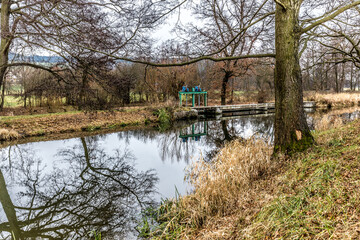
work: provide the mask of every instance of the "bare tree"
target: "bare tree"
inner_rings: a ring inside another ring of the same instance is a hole
[[[117,150],[112,154],[108,154],[98,146],[96,137],[88,138],[81,138],[75,146],[63,149],[58,152],[58,156],[62,158],[62,168],[54,168],[49,172],[45,172],[40,161],[32,150],[23,146],[14,146],[7,150],[6,158],[11,162],[10,166],[6,163],[0,165],[0,203],[6,215],[6,219],[1,219],[0,226],[1,237],[5,239],[34,239],[38,238],[55,239],[85,239],[89,237],[89,232],[95,229],[102,232],[103,237],[116,238],[122,237],[131,231],[136,224],[136,216],[141,210],[154,204],[152,197],[155,190],[155,184],[158,179],[153,171],[138,172],[132,164],[133,157],[130,152]],[[17,198],[11,200],[9,193],[13,186],[18,186]],[[11,177],[13,174],[20,177]]]
[[[172,12],[173,6],[167,2],[162,1],[156,2],[149,0],[142,1],[82,0],[51,1],[43,0],[6,0],[0,2],[1,6],[0,83],[0,87],[8,67],[23,65],[39,68],[50,72],[60,79],[62,75],[57,73],[69,69],[78,73],[74,75],[81,84],[81,89],[79,95],[80,102],[84,100],[89,76],[94,68],[98,68],[107,58],[91,49],[95,49],[99,52],[106,53],[121,52],[124,56],[133,55],[146,55],[151,42],[147,36],[148,30],[155,26],[162,21],[162,17]],[[61,68],[54,69],[32,63],[31,56],[40,51],[49,53],[62,57]],[[10,51],[14,53],[15,58],[9,60]],[[83,69],[80,75],[79,67]]]
[[[242,55],[248,55],[257,51],[260,44],[264,47],[271,37],[271,24],[274,18],[266,18],[272,14],[270,2],[254,0],[250,1],[246,0],[235,1],[213,0],[202,1],[193,7],[194,16],[201,22],[197,24],[192,24],[181,29],[181,30],[191,37],[186,40],[191,51],[189,55],[205,55],[216,51],[215,57],[232,57]],[[220,72],[222,72],[221,85],[221,104],[225,106],[227,87],[230,79],[245,74],[246,74],[252,61],[238,60],[226,61],[220,65]]]
[[[275,15],[275,49],[276,53],[269,53],[237,55],[226,57],[219,57],[216,55],[241,38],[241,33],[248,28],[242,30],[215,52],[205,53],[198,57],[195,56],[188,61],[174,64],[164,64],[153,62],[147,62],[143,60],[123,57],[116,54],[107,54],[113,58],[148,64],[154,66],[181,66],[194,63],[203,60],[219,61],[252,58],[276,57],[275,78],[276,118],[275,116],[275,152],[288,152],[302,150],[313,144],[314,141],[309,128],[307,124],[303,107],[303,87],[300,63],[300,56],[303,51],[300,47],[306,48],[306,39],[303,43],[303,38],[304,34],[309,32],[340,15],[348,10],[352,9],[360,4],[360,0],[345,2],[340,0],[333,1],[330,5],[328,1],[322,0],[316,2],[308,0],[273,0],[276,4]],[[274,13],[270,12],[259,17],[257,22],[261,22]],[[266,0],[262,2],[265,4],[270,1]],[[230,26],[231,30],[235,26]],[[253,27],[255,23],[249,27]]]

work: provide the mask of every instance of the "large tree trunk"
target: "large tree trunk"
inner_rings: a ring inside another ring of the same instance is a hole
[[[7,68],[9,51],[11,39],[10,29],[9,25],[10,11],[10,5],[9,0],[3,0],[1,3],[1,28],[0,32],[1,32],[0,54],[0,86],[4,85],[3,84],[3,81],[6,74]]]
[[[231,72],[227,71],[225,71],[225,74],[222,80],[221,95],[221,105],[226,105],[226,95],[227,87],[229,80],[231,76]]]
[[[279,5],[276,8],[276,54],[275,83],[276,112],[275,110],[275,133],[274,152],[284,152],[289,153],[295,151],[300,151],[313,144],[314,140],[307,124],[303,106],[303,92],[301,72],[299,61],[299,47],[300,35],[298,21],[298,13],[300,6],[295,6],[292,0],[281,1],[287,6],[286,10]]]

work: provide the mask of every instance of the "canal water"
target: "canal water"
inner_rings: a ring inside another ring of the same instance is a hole
[[[205,161],[212,159],[226,142],[239,138],[249,138],[255,135],[272,143],[274,115],[258,115],[254,116],[231,117],[231,119],[213,120],[177,123],[168,130],[148,129],[121,132],[82,138],[44,142],[37,142],[17,145],[1,149],[0,168],[0,193],[3,203],[0,209],[0,239],[11,239],[10,233],[16,226],[21,229],[24,239],[87,239],[91,231],[96,230],[102,233],[103,239],[136,239],[135,228],[140,219],[140,211],[151,206],[155,207],[164,199],[186,194],[193,189],[184,181],[186,168],[191,162],[201,158]],[[341,112],[343,118],[349,120],[359,118],[359,111]],[[316,116],[322,115],[317,113],[308,115],[309,124],[313,126]],[[331,114],[325,115],[330,118]]]

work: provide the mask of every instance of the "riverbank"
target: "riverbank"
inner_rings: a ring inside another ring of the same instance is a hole
[[[159,120],[159,116],[156,109],[146,108],[129,108],[127,109],[108,111],[104,111],[82,112],[78,111],[30,115],[8,116],[4,116],[0,117],[0,126],[3,130],[2,135],[3,140],[10,140],[27,138],[52,135],[67,134],[83,132],[106,131],[113,131],[125,128],[134,127],[143,127],[146,125],[157,123]]]
[[[160,121],[168,121],[167,118],[180,119],[196,118],[197,114],[193,114],[188,108],[177,109],[177,103],[168,103],[166,105],[133,107],[127,107],[105,111],[76,111],[71,107],[63,107],[56,109],[50,109],[56,113],[46,113],[50,110],[47,107],[27,109],[23,108],[7,108],[1,113],[0,120],[0,141],[9,141],[19,139],[39,137],[44,137],[52,139],[66,138],[74,133],[91,132],[97,131],[100,132],[118,131],[128,127],[143,127],[149,124],[156,124]],[[348,92],[346,93],[322,93],[306,92],[304,99],[308,101],[315,101],[317,106],[321,108],[343,108],[353,106],[358,106],[360,103],[360,94]],[[162,109],[169,109],[166,111],[159,111]]]
[[[360,106],[360,96],[359,92],[353,92],[331,93],[326,93],[316,92],[306,91],[308,92],[304,92],[304,100],[307,101],[315,101],[317,106],[317,107],[324,108],[334,108],[336,109],[349,107]]]
[[[166,200],[159,210],[154,215],[157,222],[157,227],[143,228],[143,235],[157,239],[315,239],[356,239],[360,237],[359,232],[360,178],[360,120],[348,124],[321,131],[314,132],[317,144],[305,152],[296,154],[289,158],[280,157],[276,159],[270,159],[271,147],[260,141],[254,139],[244,142],[236,141],[229,144],[222,150],[215,161],[209,164],[201,160],[193,164],[189,169],[189,178],[195,189],[194,193],[175,200]]]

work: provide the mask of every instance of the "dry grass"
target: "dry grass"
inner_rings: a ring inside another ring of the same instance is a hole
[[[41,136],[52,134],[87,131],[124,128],[122,127],[129,126],[142,125],[157,121],[157,117],[153,115],[153,111],[151,110],[131,108],[124,110],[107,112],[103,111],[85,113],[81,112],[73,112],[49,114],[32,115],[7,117],[0,117],[0,127],[7,128],[11,128],[18,132],[22,137]]]
[[[263,180],[279,165],[278,162],[270,160],[272,151],[272,147],[261,140],[251,139],[247,141],[235,141],[226,145],[212,162],[208,163],[201,159],[193,163],[188,170],[188,178],[194,188],[194,193],[174,201],[168,201],[162,207],[159,222],[165,222],[158,230],[153,233],[152,237],[160,239],[227,239],[231,237],[240,222],[249,221],[251,216],[266,202],[271,201],[271,181]]]
[[[271,148],[261,141],[251,140],[247,142],[238,141],[228,144],[211,163],[207,163],[202,160],[195,162],[189,170],[189,177],[194,187],[194,192],[187,196],[171,201],[166,201],[157,215],[160,225],[151,235],[154,239],[360,239],[360,187],[360,121],[356,121],[346,125],[338,126],[335,118],[334,122],[337,127],[314,133],[317,144],[305,152],[296,154],[286,161],[278,159],[270,159]],[[330,125],[324,120],[324,129],[328,129]]]
[[[358,106],[360,103],[360,93],[356,92],[333,93],[323,93],[311,92],[307,92],[303,94],[306,101],[314,101],[316,102],[318,106],[331,107],[345,107]]]
[[[0,130],[0,141],[16,140],[17,139],[20,137],[19,133],[14,130],[11,129],[11,130],[6,129],[2,128]]]
[[[328,130],[332,128],[337,128],[343,125],[344,120],[340,117],[335,115],[328,115],[328,114],[316,119],[315,120],[315,129],[321,131]]]
[[[325,114],[321,112],[316,113],[312,115],[313,119],[313,122],[315,130],[319,131],[323,131],[331,129],[335,129],[341,127],[345,124],[352,120],[341,117],[341,115],[346,114],[353,114],[360,111],[360,107],[350,107],[352,108],[348,108],[336,110],[332,110],[329,112]]]
[[[306,153],[300,154],[293,159],[293,164],[279,180],[278,186],[279,190],[278,197],[264,207],[254,218],[251,224],[241,230],[248,233],[248,239],[360,239],[360,191],[359,187],[360,177],[360,149],[359,144],[360,122],[357,121],[336,129],[319,132],[316,137],[319,145],[315,146]]]
[[[266,174],[271,167],[270,157],[272,152],[272,148],[260,140],[251,139],[245,142],[239,141],[234,141],[221,150],[219,154],[212,162],[208,163],[201,159],[192,164],[189,170],[189,177],[191,185],[195,188],[195,197],[199,197],[199,205],[206,214],[213,214],[228,215],[232,208],[236,206],[241,199],[239,195],[239,190],[248,189],[253,181]]]

